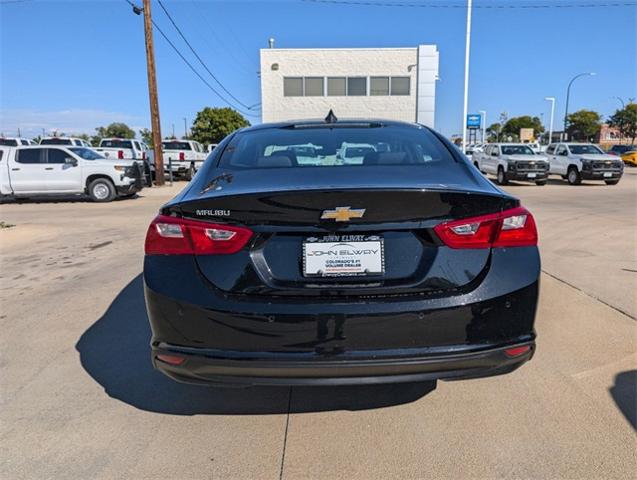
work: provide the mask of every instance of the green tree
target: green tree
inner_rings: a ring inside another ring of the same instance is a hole
[[[514,117],[508,120],[504,125],[502,129],[502,134],[506,136],[511,136],[515,138],[519,138],[520,130],[523,128],[532,128],[536,136],[545,130],[539,117],[526,116]]]
[[[601,117],[597,112],[583,109],[569,115],[567,118],[567,131],[570,138],[576,140],[589,141],[601,130]]]
[[[142,128],[144,129],[139,130],[139,134],[142,141],[148,145],[151,149],[153,148],[153,144],[152,131],[146,128]]]
[[[486,129],[487,137],[487,141],[490,142],[497,142],[502,129],[502,125],[499,123],[493,123]]]
[[[191,136],[194,140],[204,144],[218,143],[225,137],[236,130],[251,125],[241,114],[230,108],[216,108],[206,107],[198,112],[191,130]]]
[[[633,145],[637,136],[637,104],[632,102],[614,113],[609,119],[608,124],[612,127],[617,128],[623,137],[631,138],[631,145]]]
[[[95,128],[96,134],[91,137],[91,142],[94,146],[98,145],[102,138],[109,138],[113,137],[118,138],[125,138],[129,139],[135,138],[135,131],[128,126],[124,123],[118,122],[114,122],[105,127],[103,126]]]

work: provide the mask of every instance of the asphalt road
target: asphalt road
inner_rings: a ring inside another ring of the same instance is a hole
[[[145,190],[140,198],[107,204],[74,201],[0,205],[0,220],[17,225],[0,231],[0,478],[390,478],[634,478],[637,470],[636,420],[637,334],[635,295],[637,288],[637,169],[628,171],[620,185],[571,187],[556,181],[544,187],[508,186],[533,211],[539,223],[544,272],[537,320],[538,350],[534,360],[510,375],[480,380],[350,388],[253,388],[242,390],[193,387],[174,383],[151,369],[148,351],[149,334],[140,278],[145,228],[160,204],[177,192],[176,188]]]

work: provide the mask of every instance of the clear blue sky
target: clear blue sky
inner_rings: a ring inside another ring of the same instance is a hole
[[[123,0],[97,1],[0,0],[1,75],[0,80],[0,132],[12,136],[20,126],[24,135],[33,136],[56,127],[67,133],[93,133],[94,127],[121,120],[137,128],[149,126],[148,102],[142,17],[134,15]],[[526,114],[549,117],[549,105],[544,96],[557,96],[556,127],[561,126],[567,81],[578,72],[595,71],[598,76],[579,79],[572,89],[570,109],[589,108],[609,116],[620,104],[616,97],[637,97],[637,6],[612,8],[474,9],[469,111],[487,110],[489,124],[504,110],[511,116]],[[274,36],[277,47],[401,47],[436,43],[440,52],[440,81],[437,87],[436,128],[448,135],[461,132],[465,18],[464,8],[407,8],[320,4],[300,1],[164,1],[165,5],[210,68],[238,98],[247,104],[260,102],[258,49],[267,46],[267,39]],[[183,117],[190,121],[203,106],[222,106],[222,102],[190,72],[162,38],[155,33],[156,57],[163,134],[169,134],[174,123],[177,135],[183,134]],[[154,0],[152,16],[195,65],[199,66]],[[552,3],[538,0],[473,0],[477,6]],[[457,0],[413,0],[408,3],[464,4]],[[560,4],[584,2],[554,0]]]

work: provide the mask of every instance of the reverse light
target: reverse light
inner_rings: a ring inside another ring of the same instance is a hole
[[[158,215],[149,226],[145,243],[145,254],[150,255],[199,255],[232,254],[242,249],[252,237],[252,231],[246,228],[227,225],[223,225],[162,215]]]
[[[455,249],[508,247],[525,246],[533,246],[537,245],[538,238],[536,226],[533,216],[524,207],[518,207],[495,214],[491,214],[465,219],[442,223],[434,227],[434,230],[445,245]]]

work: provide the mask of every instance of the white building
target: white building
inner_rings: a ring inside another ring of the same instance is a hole
[[[260,51],[262,122],[271,122],[313,118],[324,118],[331,108],[338,118],[381,118],[421,123],[433,127],[435,110],[435,84],[438,74],[439,54],[435,45],[421,45],[414,48],[296,49],[267,48]]]

